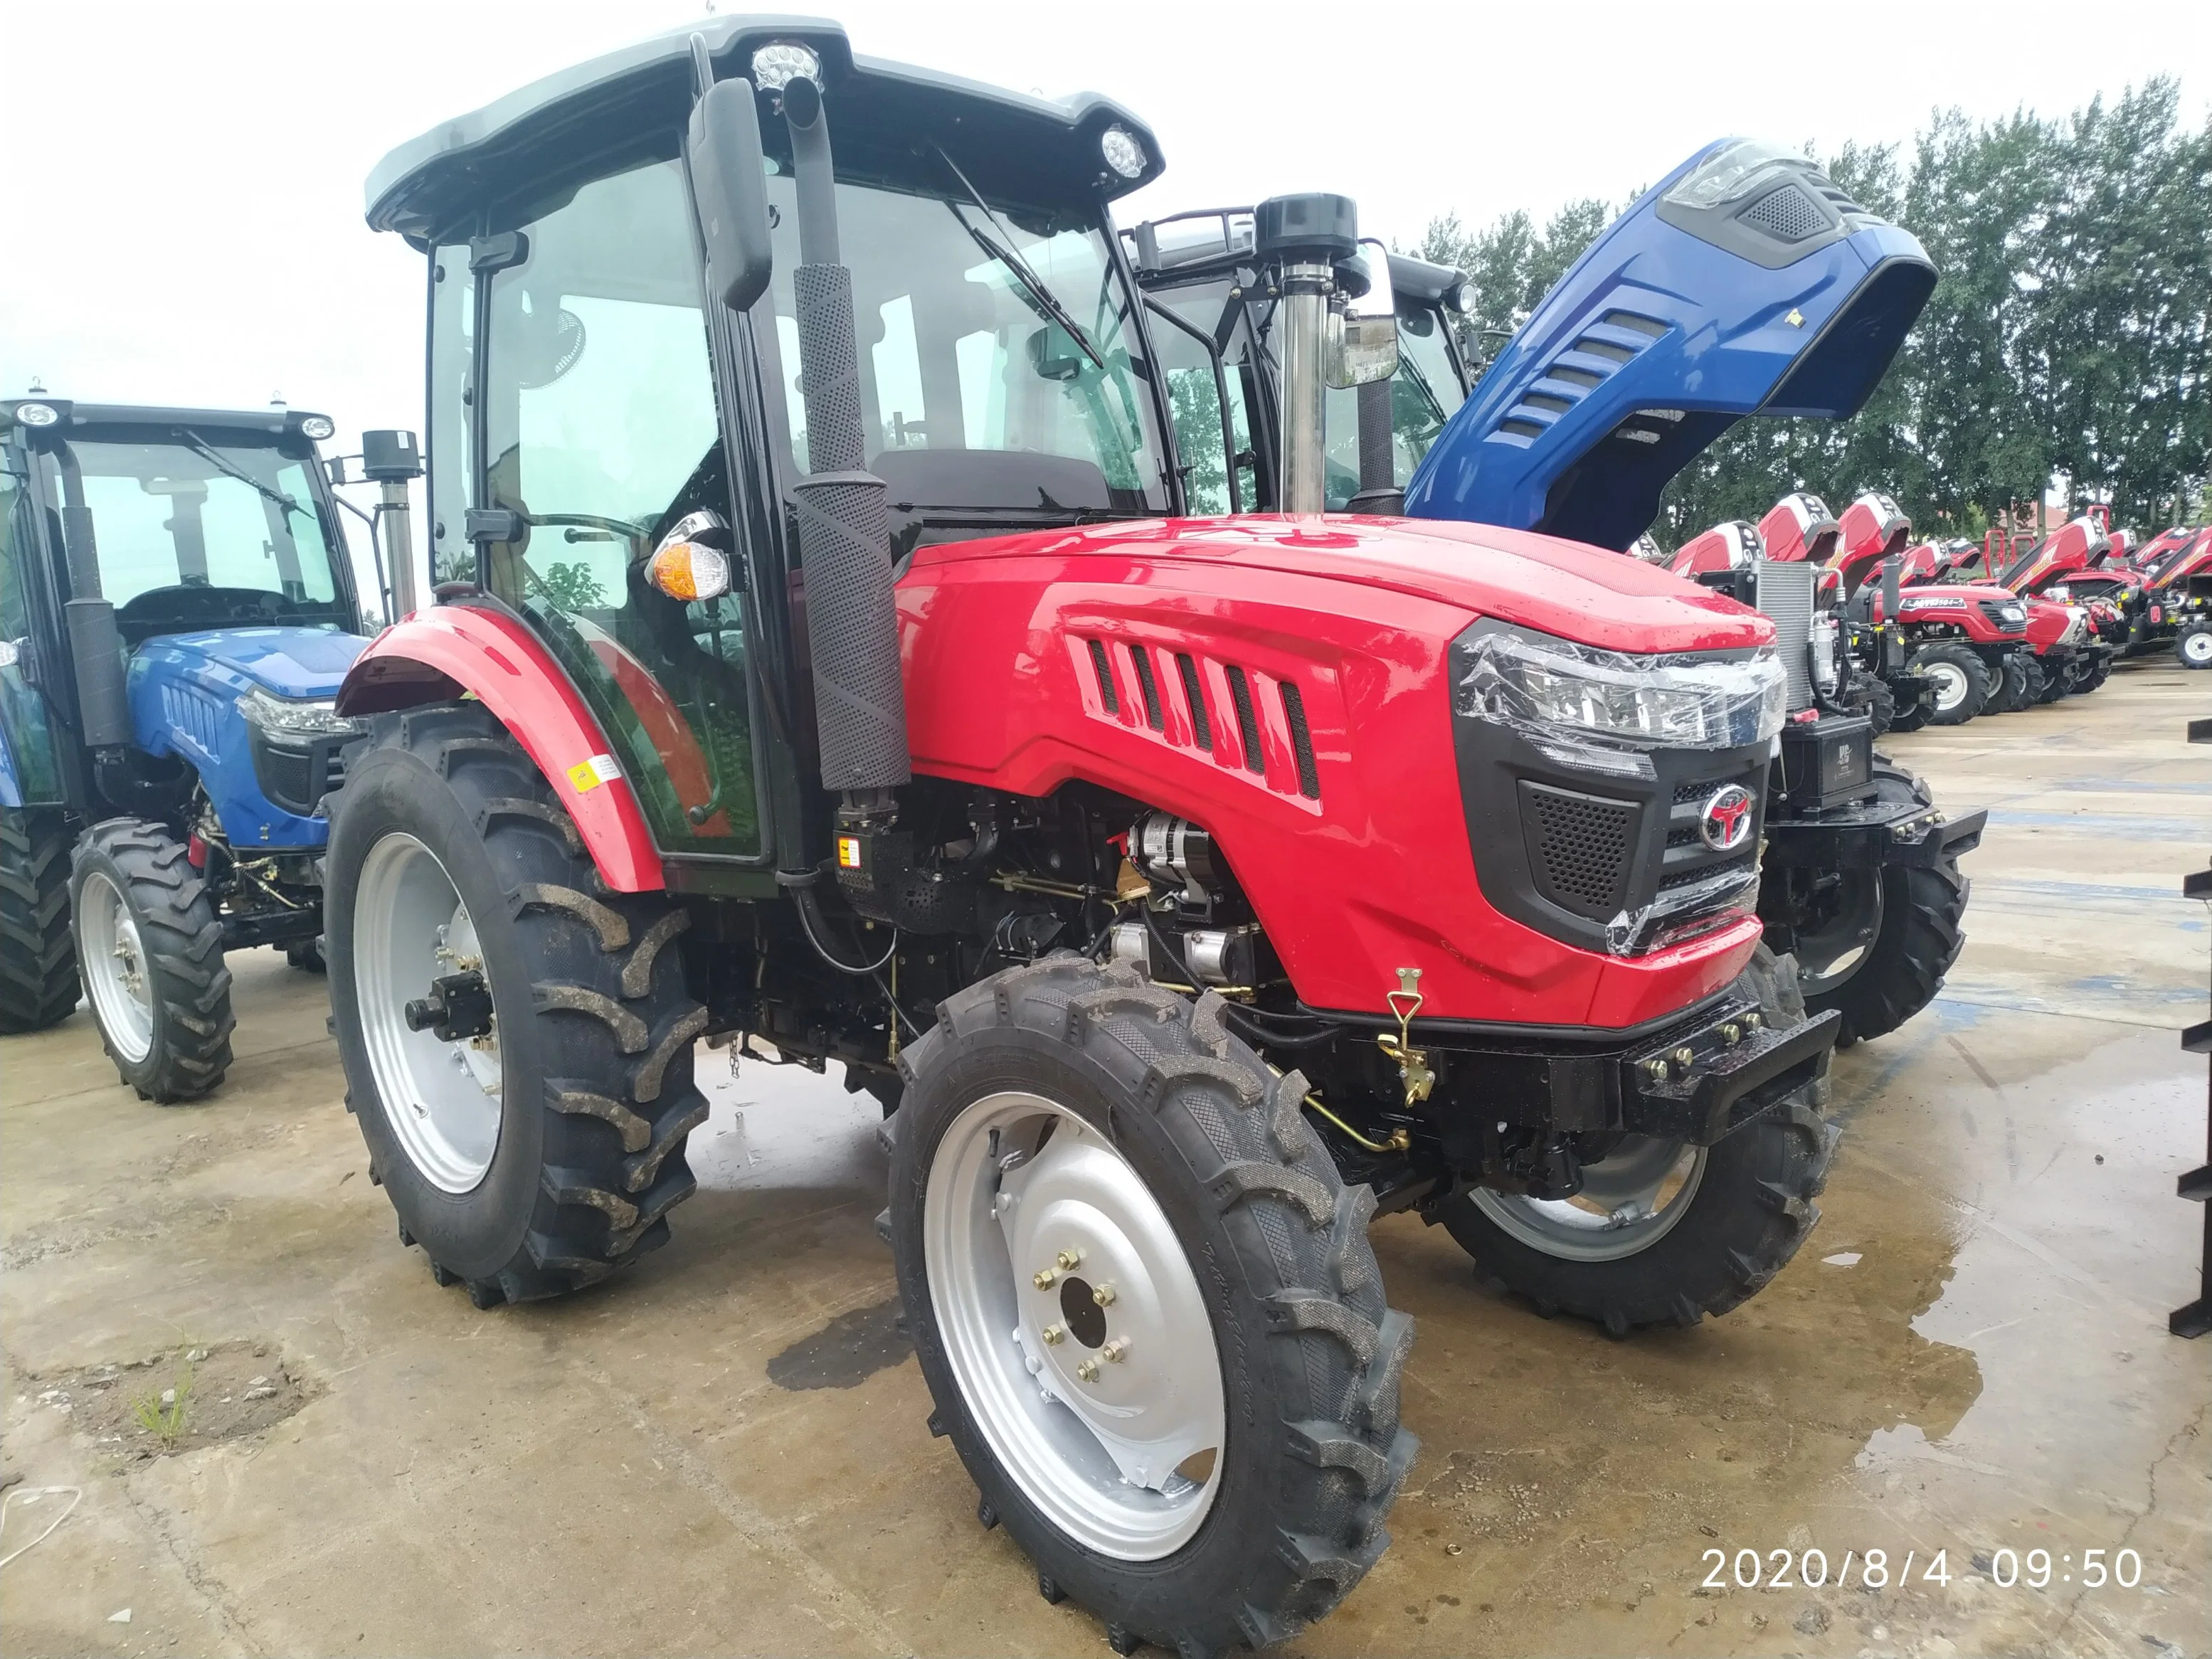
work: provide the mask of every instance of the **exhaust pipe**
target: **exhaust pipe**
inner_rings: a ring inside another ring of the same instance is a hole
[[[1273,332],[1279,356],[1281,447],[1278,500],[1281,512],[1299,515],[1318,515],[1325,509],[1325,405],[1328,319],[1335,289],[1334,267],[1358,252],[1356,208],[1351,198],[1327,192],[1269,198],[1255,210],[1255,253],[1277,291],[1280,319]]]
[[[810,472],[795,488],[823,784],[846,797],[841,816],[887,820],[892,809],[886,792],[911,779],[904,710],[884,482],[866,471],[850,271],[841,264],[832,158],[820,86],[799,75],[785,82],[780,94],[793,155],[802,261],[793,273]]]
[[[63,605],[76,690],[81,739],[94,752],[118,750],[132,744],[134,734],[128,704],[123,646],[112,605],[103,597],[93,514],[85,501],[81,465],[66,443],[60,445],[57,457],[63,489],[62,523],[71,598]]]

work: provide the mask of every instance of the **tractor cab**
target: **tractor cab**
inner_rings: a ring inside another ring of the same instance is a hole
[[[316,446],[332,428],[325,416],[276,410],[264,414],[89,404],[44,398],[0,407],[10,459],[8,562],[27,647],[10,672],[9,765],[39,775],[35,791],[93,818],[199,790],[230,842],[258,849],[319,847],[313,741],[343,728],[325,708],[365,640],[337,506]]]
[[[1154,336],[1174,389],[1175,422],[1194,512],[1280,511],[1282,456],[1281,319],[1256,243],[1253,208],[1230,208],[1178,214],[1122,230],[1121,236],[1154,319]],[[1462,272],[1367,244],[1345,260],[1336,281],[1395,318],[1397,359],[1389,377],[1369,386],[1332,385],[1324,392],[1323,507],[1328,511],[1395,512],[1403,487],[1465,397],[1471,373],[1453,325],[1471,303],[1473,293]],[[1362,456],[1363,410],[1375,452]]]
[[[17,937],[10,916],[5,948],[39,966],[0,985],[0,1027],[28,1030],[69,1012],[81,981],[122,1076],[149,1098],[188,1099],[215,1088],[229,1060],[227,950],[279,944],[300,967],[318,966],[324,797],[343,777],[338,751],[359,732],[334,710],[335,694],[367,641],[331,478],[318,446],[333,434],[328,416],[276,408],[259,412],[96,404],[41,396],[0,402],[0,802],[15,845],[66,848],[70,856],[33,859],[20,878],[38,889],[33,910],[64,934]],[[410,456],[410,434],[378,434]]]

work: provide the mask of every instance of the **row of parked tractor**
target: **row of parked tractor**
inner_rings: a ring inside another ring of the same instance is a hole
[[[274,944],[328,980],[349,1100],[405,1244],[483,1309],[580,1290],[667,1242],[705,1103],[694,1045],[842,1074],[882,1103],[892,1167],[882,1221],[940,1433],[1038,1568],[1040,1590],[1096,1609],[1117,1650],[1267,1644],[1327,1613],[1371,1567],[1415,1445],[1398,1408],[1412,1322],[1386,1306],[1366,1223],[1399,1209],[1445,1225],[1490,1281],[1619,1335],[1726,1311],[1765,1287],[1803,1243],[1838,1134],[1823,1113],[1831,1050],[1893,1031],[1935,998],[1960,948],[1981,811],[1948,812],[1874,746],[1880,733],[2094,688],[2117,650],[2177,626],[2163,586],[2072,526],[2002,571],[1922,556],[1893,504],[1865,495],[1838,519],[1805,494],[1649,567],[1632,556],[1669,482],[1741,417],[1856,414],[1936,284],[1925,251],[1791,152],[1730,139],[1699,149],[1613,225],[1479,375],[1455,338],[1468,280],[1361,239],[1350,199],[1314,193],[1121,227],[1111,204],[1161,173],[1151,130],[1109,99],[1043,100],[855,56],[836,25],[722,15],[527,88],[396,149],[370,178],[368,216],[427,261],[429,580],[404,536],[415,441],[393,431],[336,458],[327,416],[0,399],[0,1030],[52,1026],[84,998],[125,1080],[162,1103],[207,1096],[230,1063],[230,951]],[[384,632],[368,638],[335,485],[377,481]]]
[[[2212,668],[2212,530],[2176,526],[2147,540],[2106,526],[2100,512],[2082,514],[2039,537],[1991,531],[1984,541],[1914,542],[1910,522],[1890,497],[1870,490],[1857,496],[1838,520],[1815,495],[1790,494],[1759,520],[1717,525],[1668,556],[1644,538],[1638,555],[1692,580],[1727,588],[1765,561],[1810,561],[1819,568],[1819,593],[1832,607],[1845,648],[1876,672],[1881,685],[1869,703],[1879,732],[1962,724],[1978,715],[2010,713],[2097,690],[2122,657],[2170,650],[2184,668]],[[1887,619],[1895,617],[1904,655],[1882,670],[1879,635]]]

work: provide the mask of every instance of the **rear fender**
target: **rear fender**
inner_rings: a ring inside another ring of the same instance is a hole
[[[603,729],[564,670],[521,623],[494,610],[464,605],[442,605],[421,611],[374,639],[357,659],[337,695],[337,711],[352,716],[403,709],[472,695],[497,717],[550,781],[608,887],[620,892],[656,891],[665,885],[659,854],[631,787],[615,765]]]

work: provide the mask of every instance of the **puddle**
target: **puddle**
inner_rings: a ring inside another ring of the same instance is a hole
[[[912,1352],[899,1299],[896,1296],[884,1302],[839,1316],[821,1330],[790,1346],[769,1360],[766,1371],[770,1380],[780,1387],[793,1391],[854,1388],[874,1373],[902,1363]]]
[[[243,1341],[183,1347],[139,1358],[28,1379],[19,1404],[62,1414],[72,1432],[89,1439],[95,1449],[133,1462],[184,1452],[260,1432],[293,1415],[322,1391],[309,1379],[287,1366],[271,1343]]]

